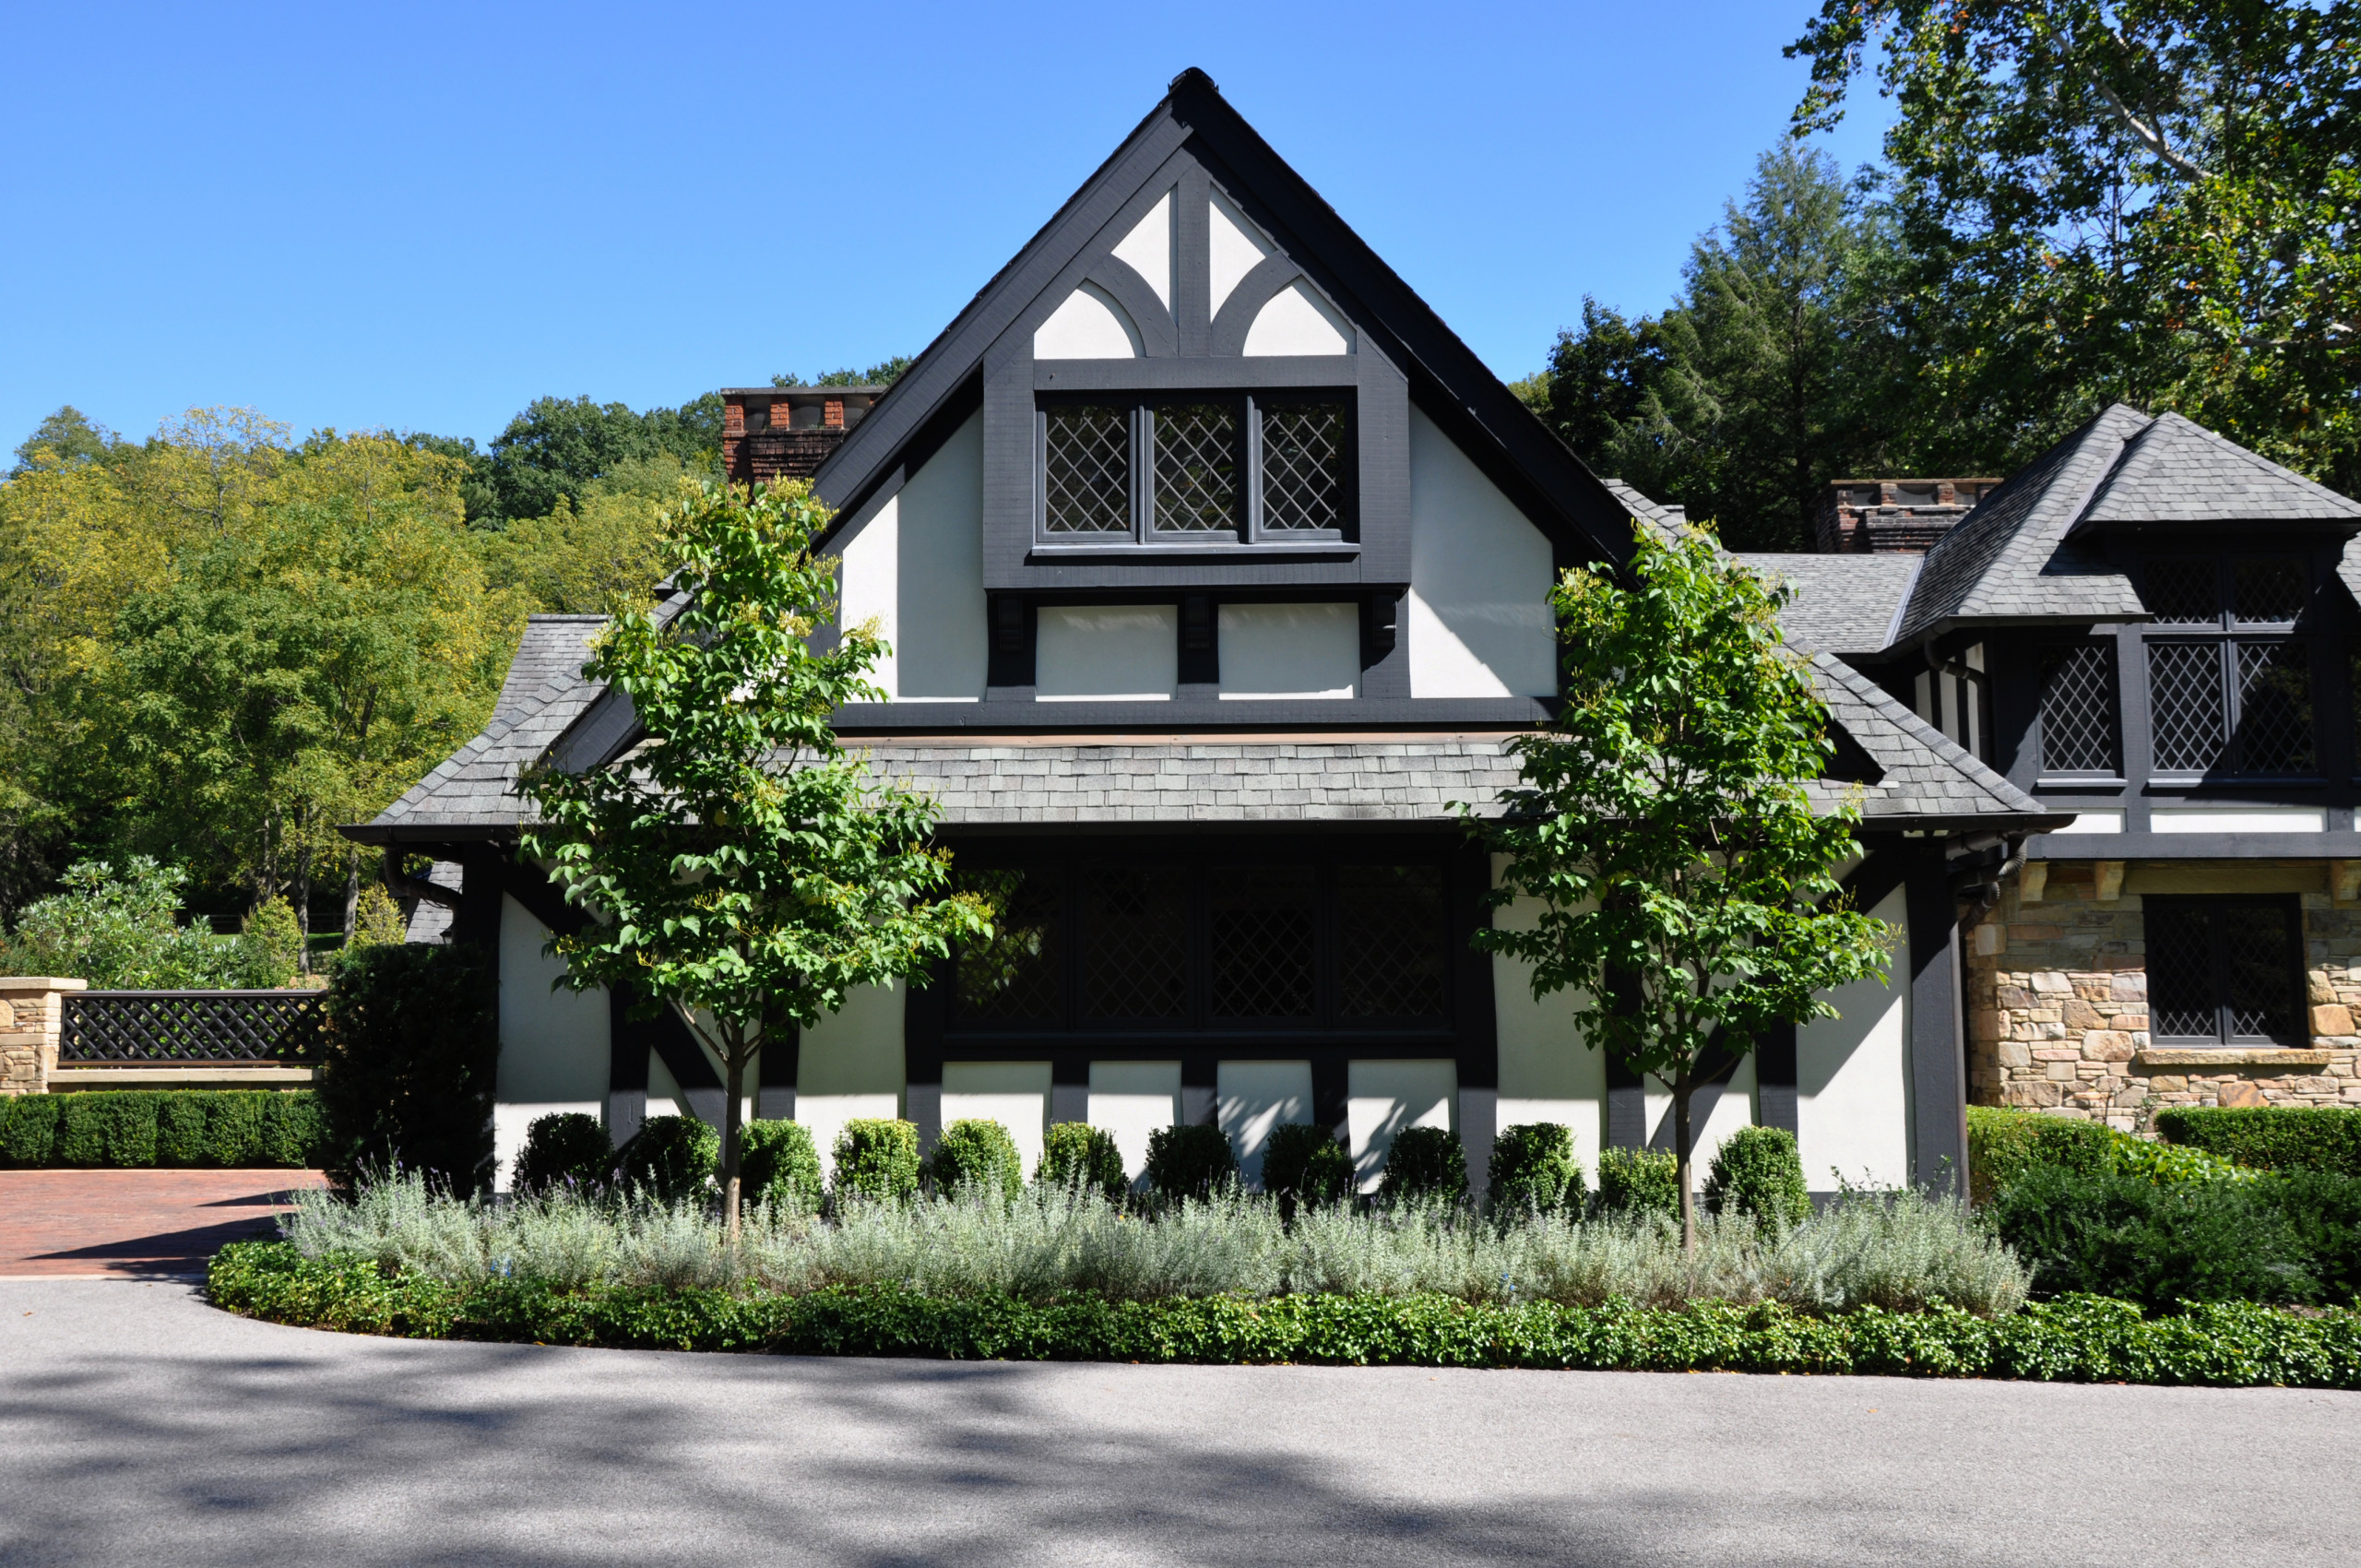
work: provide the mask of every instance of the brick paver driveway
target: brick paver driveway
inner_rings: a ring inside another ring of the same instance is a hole
[[[271,1217],[282,1208],[289,1189],[326,1185],[320,1171],[267,1169],[219,1170],[0,1170],[0,1276],[111,1276],[138,1277],[201,1274],[207,1259],[226,1241],[271,1233]]]

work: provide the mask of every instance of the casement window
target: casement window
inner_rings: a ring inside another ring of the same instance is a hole
[[[2295,556],[2226,557],[2153,557],[2145,564],[2145,599],[2154,618],[2146,647],[2153,770],[2159,774],[2306,777],[2317,774],[2309,643],[2297,634],[2309,589],[2305,564]]]
[[[1354,538],[1350,402],[1343,395],[1306,393],[1241,395],[1192,393],[1169,396],[1044,401],[1038,410],[1038,541],[1050,546],[1134,543],[1338,543]]]
[[[2212,897],[2151,896],[2143,900],[2151,1035],[2156,1042],[2178,1045],[2307,1044],[2301,914],[2294,897]]]
[[[955,957],[950,1027],[959,1030],[1170,1030],[1440,1028],[1449,1021],[1452,951],[1442,862],[1342,859],[1331,861],[1173,862],[1086,860],[959,873],[963,887],[983,895],[997,909],[991,940],[962,944]]]
[[[2119,778],[2121,768],[2116,652],[2112,643],[2081,642],[2042,649],[2039,714],[2042,775]]]

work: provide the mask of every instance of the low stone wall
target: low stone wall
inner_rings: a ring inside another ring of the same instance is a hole
[[[65,993],[85,989],[87,982],[79,979],[47,977],[0,977],[0,1096],[45,1093],[56,1063],[63,1022]]]
[[[2018,879],[2005,885],[2001,902],[1964,934],[1971,1102],[2035,1109],[2144,1133],[2154,1111],[2176,1105],[2361,1105],[2361,903],[2332,900],[2327,863],[2291,861],[2230,866],[2216,862],[2046,862],[2035,888]],[[2308,1049],[2157,1049],[2150,1040],[2142,899],[2144,894],[2298,893],[2305,928],[2311,1036]]]

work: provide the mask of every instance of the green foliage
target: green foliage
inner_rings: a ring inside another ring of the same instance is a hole
[[[2301,1239],[2263,1183],[2201,1182],[2164,1185],[2108,1170],[2095,1174],[2036,1164],[2002,1189],[1985,1212],[1999,1233],[2033,1268],[2035,1289],[2043,1294],[2089,1292],[2140,1301],[2153,1311],[2171,1311],[2179,1301],[2311,1301],[2321,1293]]]
[[[1322,1207],[1343,1202],[1354,1194],[1355,1170],[1349,1151],[1327,1126],[1307,1123],[1290,1123],[1271,1128],[1262,1164],[1262,1188],[1280,1200],[1284,1216],[1291,1219],[1299,1206]]]
[[[918,1194],[921,1170],[917,1126],[902,1120],[856,1118],[847,1121],[833,1147],[834,1192],[839,1203],[851,1196],[879,1203],[905,1203]]]
[[[1414,1126],[1400,1128],[1394,1134],[1384,1167],[1380,1195],[1394,1204],[1430,1202],[1458,1204],[1467,1199],[1468,1182],[1465,1152],[1457,1134],[1447,1128]]]
[[[772,385],[778,387],[891,386],[915,362],[909,355],[896,355],[865,370],[855,370],[848,367],[827,372],[810,381],[805,381],[791,373],[778,373],[770,377]]]
[[[291,943],[283,951],[257,932],[229,940],[214,937],[202,921],[183,925],[175,916],[187,874],[144,855],[130,855],[118,865],[103,861],[81,861],[65,871],[62,891],[26,907],[1,958],[13,973],[78,978],[99,990],[266,989],[287,984],[295,975]]]
[[[492,1175],[492,1112],[496,1083],[498,1043],[494,973],[479,949],[468,944],[433,945],[421,944],[362,949],[340,966],[327,996],[328,1038],[317,1094],[327,1125],[326,1168],[340,1185],[350,1186],[362,1170],[401,1168],[433,1172],[461,1193],[488,1188]]]
[[[1785,1129],[1763,1126],[1740,1127],[1722,1142],[1713,1161],[1703,1195],[1708,1210],[1717,1215],[1727,1213],[1746,1215],[1774,1232],[1802,1222],[1812,1209],[1796,1136]]]
[[[765,1203],[782,1213],[808,1214],[817,1209],[822,1195],[823,1182],[817,1151],[809,1129],[798,1122],[782,1119],[760,1119],[748,1122],[742,1135],[743,1151],[742,1179],[748,1201]]]
[[[948,955],[953,938],[989,930],[981,903],[968,894],[935,898],[949,885],[948,856],[928,843],[938,812],[931,797],[878,778],[837,743],[830,716],[845,702],[880,697],[865,673],[886,648],[870,626],[850,626],[829,647],[811,634],[833,617],[837,558],[812,549],[830,513],[800,483],[746,493],[706,486],[671,513],[675,584],[688,598],[668,619],[647,611],[619,615],[599,640],[584,672],[630,698],[647,739],[625,763],[570,774],[547,766],[527,772],[518,786],[539,814],[523,849],[545,863],[569,900],[599,908],[606,917],[549,944],[567,963],[563,982],[575,991],[628,982],[648,1008],[668,1006],[712,1048],[725,1069],[722,1182],[734,1223],[744,1077],[768,1026],[814,1027],[860,986],[884,985]]]
[[[1522,781],[1502,793],[1496,819],[1461,802],[1463,817],[1506,861],[1488,905],[1503,912],[1526,900],[1538,913],[1477,931],[1475,944],[1528,965],[1536,1001],[1571,992],[1571,1021],[1586,1043],[1671,1090],[1684,1225],[1690,1218],[1690,1108],[1710,1048],[1748,1051],[1774,1026],[1834,1016],[1825,992],[1883,969],[1892,933],[1842,898],[1831,867],[1856,851],[1857,800],[1816,814],[1806,788],[1828,761],[1827,718],[1807,665],[1783,645],[1775,616],[1786,594],[1717,549],[1710,535],[1692,529],[1668,540],[1640,528],[1629,586],[1600,573],[1569,571],[1552,595],[1564,657],[1564,704],[1551,729],[1511,739]]]
[[[1678,1220],[1680,1210],[1677,1164],[1670,1150],[1608,1148],[1600,1151],[1598,1202],[1602,1212],[1631,1218],[1656,1217]]]
[[[664,455],[713,472],[722,443],[720,398],[711,394],[677,409],[654,409],[639,413],[618,402],[599,405],[587,397],[537,398],[492,441],[483,464],[497,517],[511,519],[545,517],[565,500],[579,503],[597,482],[635,462]]]
[[[575,1289],[515,1277],[460,1286],[413,1273],[389,1275],[371,1260],[348,1254],[309,1258],[285,1241],[229,1245],[208,1268],[208,1300],[261,1321],[404,1337],[686,1350],[1147,1363],[1400,1365],[2028,1379],[2032,1381],[2361,1389],[2361,1313],[2340,1311],[2307,1317],[2245,1303],[2200,1304],[2177,1318],[2148,1318],[2132,1303],[2072,1297],[1992,1320],[1947,1308],[1903,1314],[1873,1308],[1815,1318],[1773,1304],[1744,1307],[1706,1301],[1679,1309],[1563,1306],[1547,1301],[1476,1305],[1447,1297],[1315,1294],[1259,1301],[1227,1295],[1128,1301],[1074,1295],[1040,1304],[1004,1295],[935,1297],[896,1287],[829,1288],[801,1294],[613,1287]]]
[[[581,1112],[558,1112],[537,1118],[528,1125],[526,1140],[516,1159],[511,1186],[521,1192],[535,1192],[552,1187],[589,1188],[606,1183],[613,1169],[617,1154],[606,1127],[598,1117]]]
[[[1226,1134],[1216,1126],[1189,1124],[1160,1127],[1150,1134],[1145,1174],[1150,1187],[1168,1201],[1207,1201],[1237,1182],[1236,1155]]]
[[[318,1162],[323,1127],[314,1094],[308,1091],[172,1089],[84,1091],[0,1099],[0,1164],[19,1168],[304,1168]]]
[[[105,459],[122,440],[105,427],[94,423],[69,403],[52,413],[15,449],[16,473],[41,467],[58,468]]]
[[[614,1154],[616,1185],[626,1191],[644,1194],[666,1206],[701,1203],[712,1194],[715,1170],[719,1154],[719,1139],[715,1130],[697,1117],[674,1114],[647,1118],[639,1131]]]
[[[1560,1123],[1517,1123],[1497,1134],[1488,1168],[1488,1205],[1492,1215],[1501,1218],[1522,1218],[1569,1211],[1579,1213],[1584,1197],[1584,1178],[1575,1156],[1571,1130]]]
[[[1110,1204],[1120,1204],[1130,1190],[1130,1182],[1121,1152],[1111,1133],[1085,1123],[1057,1123],[1048,1128],[1036,1182],[1060,1191],[1096,1190]]]
[[[2243,1180],[2252,1173],[2197,1150],[2148,1141],[2115,1131],[2098,1123],[2028,1111],[1971,1106],[1967,1111],[1971,1196],[1981,1206],[2033,1169],[2055,1168],[2087,1175],[2118,1172],[2158,1183]]]
[[[967,1191],[992,1194],[1003,1199],[1014,1199],[1025,1184],[1020,1154],[1007,1128],[997,1121],[986,1119],[960,1119],[943,1128],[929,1167],[935,1192],[953,1196]]]
[[[2162,1111],[2155,1119],[2156,1132],[2175,1146],[2198,1150],[2242,1167],[2284,1172],[2305,1169],[2361,1177],[2361,1110],[2329,1108],[2184,1108]]]

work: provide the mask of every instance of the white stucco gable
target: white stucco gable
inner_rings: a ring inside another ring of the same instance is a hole
[[[1548,540],[1423,412],[1410,410],[1411,588],[1405,607],[1413,697],[1548,696],[1557,691],[1556,643],[1548,600],[1554,559]]]

